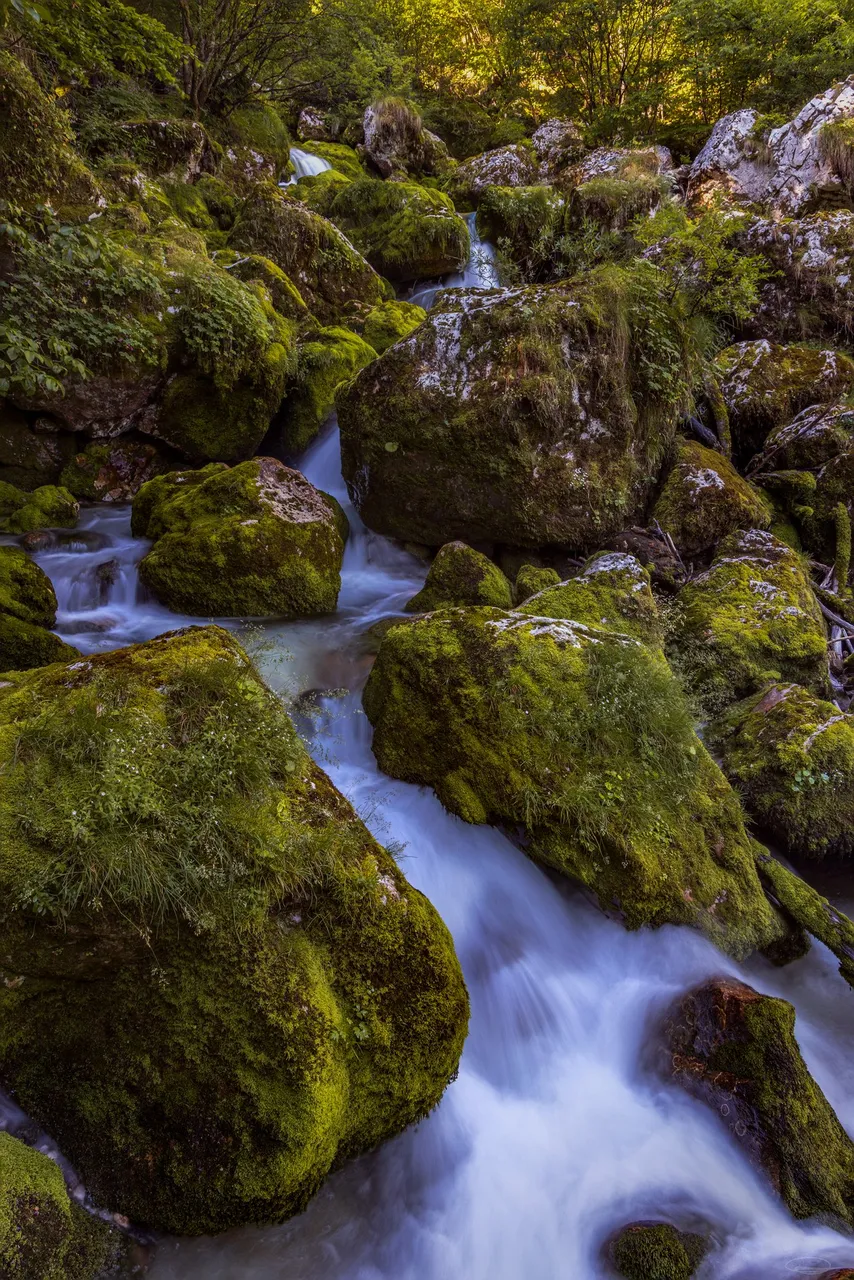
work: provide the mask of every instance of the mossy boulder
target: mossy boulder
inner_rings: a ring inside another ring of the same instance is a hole
[[[623,231],[637,218],[654,210],[660,203],[669,185],[664,179],[647,173],[640,173],[633,177],[625,177],[603,174],[591,178],[577,186],[572,192],[567,213],[567,227],[577,232],[591,223],[610,231]]]
[[[854,852],[854,829],[850,818],[854,808],[854,718],[797,684],[775,684],[731,708],[710,728],[710,739],[732,784],[736,786],[752,816],[782,847],[793,853],[815,857]]]
[[[609,268],[566,283],[506,291],[448,290],[418,328],[358,375],[339,397],[343,471],[352,496],[366,525],[386,535],[432,546],[459,539],[472,544],[497,541],[525,549],[557,544],[593,550],[609,535],[639,519],[672,439],[690,360],[683,326],[669,308],[659,271],[646,263],[625,271]]]
[[[354,179],[345,176],[334,169],[328,169],[316,174],[308,174],[301,177],[297,183],[289,188],[289,194],[297,198],[312,211],[325,217],[329,216],[331,207],[341,190],[352,185]],[[359,179],[366,179],[366,175],[360,174]]]
[[[511,187],[489,186],[482,192],[477,211],[477,230],[482,239],[491,241],[518,266],[525,272],[526,278],[536,278],[536,270],[540,263],[540,246],[563,227],[566,205],[563,195],[550,186],[536,185],[527,187]]]
[[[250,183],[263,179],[277,180],[288,169],[291,140],[288,129],[275,106],[267,100],[255,100],[246,103],[230,113],[225,121],[217,122],[218,135],[224,150],[226,173],[235,180]]]
[[[124,1253],[124,1239],[114,1227],[87,1213],[69,1197],[60,1168],[52,1159],[5,1132],[0,1132],[0,1273],[8,1280],[95,1280],[107,1274],[118,1274],[113,1269]]]
[[[508,609],[512,604],[510,583],[500,569],[488,557],[462,542],[451,542],[442,547],[431,564],[424,586],[406,605],[407,612],[427,612],[445,605],[489,605]]]
[[[513,595],[515,604],[520,605],[539,592],[549,587],[558,585],[561,581],[560,574],[552,568],[530,564],[522,564],[515,575]]]
[[[327,161],[335,172],[352,181],[357,181],[366,176],[366,170],[357,152],[352,148],[342,143],[331,142],[318,140],[310,140],[302,149]]]
[[[661,643],[662,629],[658,609],[651,590],[649,573],[634,556],[617,552],[605,552],[590,558],[580,573],[566,581],[548,585],[517,606],[519,613],[538,617],[569,620],[631,636],[645,643]]]
[[[269,259],[259,255],[238,255],[226,250],[222,253],[233,258],[232,262],[223,262],[224,267],[235,278],[247,284],[261,284],[269,294],[273,306],[280,315],[302,326],[311,320],[310,312],[298,289],[286,274]]]
[[[782,340],[802,340],[804,336],[816,341],[831,341],[846,345],[854,322],[854,296],[850,285],[854,269],[854,212],[848,207],[817,212],[802,218],[754,218],[744,234],[744,247],[750,254],[759,254],[766,258],[771,268],[771,276],[761,289],[759,306],[751,321],[755,332]]]
[[[538,181],[538,162],[536,152],[528,142],[521,142],[495,148],[470,158],[462,163],[445,179],[444,186],[452,198],[456,207],[464,211],[476,209],[485,191],[491,187],[529,188]]]
[[[0,545],[0,671],[23,670],[56,662],[66,662],[77,656],[77,650],[66,644],[49,630],[55,623],[57,603],[52,585],[46,574],[19,548]]]
[[[5,482],[0,482],[0,533],[24,533],[41,528],[54,527],[72,527],[76,525],[79,514],[79,504],[67,489],[52,485],[41,486],[30,492],[25,492]]]
[[[375,305],[385,299],[383,281],[335,226],[271,184],[260,183],[254,188],[244,203],[230,238],[231,247],[269,258],[292,280],[312,313],[323,323],[334,322],[349,302],[358,301]]]
[[[338,187],[328,209],[328,216],[343,232],[369,263],[382,275],[395,282],[441,276],[460,269],[468,259],[470,249],[468,226],[456,213],[452,202],[443,192],[410,182],[386,182],[366,178]]]
[[[381,178],[409,175],[419,177],[427,176],[438,177],[451,167],[446,146],[436,135],[424,128],[421,116],[414,104],[398,96],[390,96],[376,100],[366,110],[363,118],[364,156]]]
[[[370,310],[358,322],[348,321],[379,356],[397,342],[409,336],[426,318],[426,311],[416,304],[397,300],[389,300]]]
[[[609,1244],[608,1253],[611,1262],[618,1275],[628,1280],[689,1280],[695,1273],[708,1247],[705,1239],[701,1234],[680,1231],[670,1224],[662,1222],[636,1222],[623,1227]]]
[[[10,406],[4,407],[0,402],[0,481],[28,491],[43,486],[57,483],[63,465],[76,449],[74,437],[65,433],[36,432],[32,430],[25,416]]]
[[[101,502],[128,502],[135,496],[142,484],[175,468],[175,456],[140,437],[126,437],[115,440],[90,442],[66,464],[60,477],[63,487],[77,499]]]
[[[197,472],[173,472],[144,484],[134,500],[132,522],[133,534],[154,539],[154,545],[140,563],[140,580],[159,600],[179,613],[208,617],[263,616],[303,617],[335,611],[346,532],[346,518],[335,500],[315,489],[301,474],[270,458],[257,458],[232,468],[214,464]]]
[[[677,922],[698,928],[726,950],[741,956],[776,939],[783,927],[762,893],[737,798],[696,736],[688,706],[661,652],[624,635],[580,623],[484,607],[446,608],[391,627],[384,636],[364,694],[364,708],[374,728],[373,748],[380,767],[391,776],[434,787],[443,805],[469,822],[495,822],[521,832],[524,851],[581,884],[629,928]]]
[[[709,710],[716,710],[763,687],[771,680],[797,681],[821,696],[828,691],[827,642],[823,618],[800,557],[779,539],[762,530],[733,533],[719,544],[717,556],[708,570],[688,583],[678,595],[679,613],[672,644],[690,684]]]
[[[741,477],[729,460],[717,451],[688,440],[679,443],[674,460],[652,512],[652,517],[673,540],[681,554],[688,557],[697,556],[712,549],[721,538],[739,529],[767,529],[772,523],[774,512],[770,500],[752,484]]]
[[[842,977],[854,988],[854,923],[842,912],[791,870],[758,845],[756,855],[758,870],[769,897],[796,925],[824,944],[840,961],[839,970]]]
[[[0,1078],[73,1163],[95,1201],[157,1230],[189,1235],[284,1218],[303,1209],[333,1164],[373,1147],[423,1116],[437,1103],[458,1062],[466,1027],[468,998],[450,937],[430,903],[412,887],[304,749],[279,699],[266,690],[237,642],[218,628],[194,628],[76,663],[9,677],[0,694],[0,875],[3,888]]]
[[[40,88],[29,69],[13,53],[0,49],[0,186],[4,199],[15,205],[33,207],[44,203],[77,208],[92,208],[105,203],[93,176],[74,150],[67,116],[56,99],[50,97]]]
[[[336,390],[374,360],[377,353],[365,340],[347,328],[332,326],[311,331],[299,345],[296,379],[289,390],[276,424],[283,449],[294,455],[304,452],[334,409]]]
[[[666,1052],[673,1079],[720,1114],[722,1122],[755,1167],[762,1169],[795,1217],[826,1216],[850,1227],[854,1221],[854,1145],[806,1067],[795,1037],[795,1009],[786,1001],[762,995],[740,981],[730,977],[711,980],[687,994],[668,1015]]]
[[[803,409],[814,404],[832,402],[854,388],[854,361],[842,352],[797,345],[785,346],[762,339],[738,343],[725,349],[717,358],[716,368],[729,417],[733,448],[736,458],[745,461],[760,449],[771,431],[783,425]]]

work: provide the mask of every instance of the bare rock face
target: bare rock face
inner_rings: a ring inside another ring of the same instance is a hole
[[[336,138],[335,131],[332,127],[326,112],[317,107],[307,106],[300,112],[297,124],[297,136],[300,141],[308,141],[334,142]]]
[[[644,148],[598,148],[586,154],[576,171],[576,178],[579,185],[599,177],[618,177],[635,176],[640,173],[658,177],[674,170],[673,157],[668,148],[661,146]]]
[[[488,151],[470,158],[458,166],[446,186],[458,209],[475,208],[486,188],[490,186],[507,187],[527,187],[536,183],[539,175],[537,154],[531,146],[525,143],[517,143]]]
[[[756,134],[758,115],[752,108],[738,111],[720,119],[690,169],[689,198],[703,202],[716,192],[725,191],[735,197],[789,216],[799,216],[829,205],[851,204],[851,188],[823,134],[824,127],[854,117],[854,75],[812,98],[792,120],[771,132],[766,139]]]
[[[854,1205],[854,1146],[804,1063],[794,1034],[795,1010],[786,1001],[763,995],[736,979],[725,977],[710,980],[686,995],[671,1013],[666,1029],[673,1078],[714,1108],[753,1164],[763,1169],[796,1218],[822,1214],[851,1224]]]
[[[752,322],[752,328],[763,336],[789,338],[806,336],[813,338],[838,336],[844,340],[854,323],[854,212],[842,208],[813,213],[802,218],[756,218],[745,232],[745,249],[766,257],[775,274],[762,286],[759,309]]]
[[[534,133],[531,140],[540,166],[540,179],[546,182],[552,181],[580,159],[585,149],[580,129],[572,120],[566,119],[554,118],[544,122]]]
[[[364,117],[364,155],[383,178],[388,178],[395,174],[407,174],[417,176],[438,176],[448,168],[450,163],[446,146],[435,134],[424,128],[420,117],[411,105],[401,98],[389,97],[374,103],[366,109]]]

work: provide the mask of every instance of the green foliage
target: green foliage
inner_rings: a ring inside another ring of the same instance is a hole
[[[154,77],[165,83],[173,83],[184,50],[180,41],[170,34],[160,22],[121,0],[75,0],[74,4],[25,6],[29,12],[18,12],[15,20],[28,46],[42,58],[52,73],[64,84],[86,83],[93,77],[116,77],[124,74]]]

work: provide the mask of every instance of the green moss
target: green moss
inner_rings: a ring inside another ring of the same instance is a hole
[[[347,328],[331,327],[314,331],[299,345],[296,381],[289,390],[277,424],[280,428],[283,448],[290,454],[300,454],[312,441],[334,408],[336,389],[377,358],[374,348]]]
[[[772,535],[756,530],[729,535],[720,545],[710,569],[687,584],[679,594],[680,615],[672,640],[673,651],[689,682],[708,710],[715,711],[775,680],[793,680],[822,695],[828,690],[826,633],[821,613],[799,556]]]
[[[389,300],[372,309],[358,328],[364,339],[379,355],[414,331],[426,319],[426,311],[418,305],[402,301]]]
[[[551,238],[562,230],[565,211],[565,201],[562,194],[547,186],[513,187],[488,186],[482,194],[477,210],[477,228],[481,237],[492,242],[518,266],[524,270],[527,278],[533,278],[542,252],[551,243]]]
[[[24,1108],[54,1135],[97,1201],[157,1229],[190,1234],[285,1217],[304,1208],[332,1164],[392,1136],[434,1107],[457,1065],[467,1020],[467,998],[450,937],[430,904],[406,880],[303,748],[280,702],[266,690],[234,639],[216,628],[186,630],[137,647],[14,678],[0,692],[0,882],[3,890],[0,1070]]]
[[[359,157],[354,149],[343,144],[315,141],[300,143],[301,149],[309,153],[320,157],[328,162],[336,172],[352,181],[357,181],[365,176],[365,170]]]
[[[301,204],[298,199],[282,193],[275,185],[260,183],[255,185],[243,205],[230,238],[231,247],[269,258],[292,280],[312,313],[323,323],[334,322],[349,303],[355,301],[375,305],[384,300],[384,287],[379,277],[336,227]]]
[[[526,853],[579,881],[630,928],[680,922],[701,929],[725,949],[740,955],[775,938],[781,929],[761,891],[737,799],[695,735],[689,708],[661,653],[605,629],[482,607],[436,611],[391,628],[385,635],[364,693],[364,707],[374,728],[373,748],[381,768],[396,778],[433,786],[444,805],[468,821],[522,826]]]
[[[672,537],[677,548],[683,556],[695,556],[713,548],[721,538],[739,529],[768,529],[773,516],[773,508],[767,497],[739,475],[728,459],[718,452],[691,441],[680,441],[672,467],[652,511],[652,518]]]
[[[286,319],[303,324],[309,317],[308,309],[297,288],[287,275],[269,259],[258,255],[244,255],[225,267],[233,277],[249,284],[256,282],[261,284],[268,292],[275,310]]]
[[[737,459],[746,460],[762,447],[771,431],[784,425],[807,406],[830,402],[854,388],[854,361],[841,352],[804,346],[783,346],[764,340],[739,343],[725,349],[717,358],[716,367],[730,418],[734,454]]]
[[[843,502],[838,502],[834,508],[835,544],[834,572],[839,592],[844,594],[848,591],[851,554],[851,519],[847,507]]]
[[[265,101],[254,101],[230,113],[227,120],[228,140],[233,147],[259,153],[270,166],[275,177],[284,172],[289,162],[289,152],[291,141],[287,128],[274,105]]]
[[[387,182],[365,178],[340,188],[328,207],[328,215],[380,274],[397,281],[440,276],[461,268],[468,258],[470,249],[468,229],[464,221],[455,213],[452,201],[444,193],[409,182]]]
[[[199,472],[174,472],[145,483],[134,502],[132,526],[135,534],[154,539],[155,545],[140,563],[140,580],[165,604],[180,613],[212,617],[272,616],[299,617],[335,611],[344,546],[338,504],[295,472],[272,459],[255,459],[230,469],[214,464]]]
[[[804,881],[758,845],[757,862],[760,875],[770,896],[798,925],[824,944],[840,960],[840,973],[849,984],[854,986],[854,923]]]
[[[0,671],[22,670],[60,661],[70,661],[78,652],[49,631],[56,619],[56,597],[50,581],[41,569],[19,548],[0,545]]]
[[[343,187],[351,185],[352,180],[333,168],[314,175],[305,175],[291,190],[292,194],[313,211],[327,217],[335,199]]]
[[[723,770],[738,789],[752,815],[787,851],[814,857],[854,851],[854,839],[849,816],[854,805],[854,719],[796,684],[775,684],[734,707],[710,727],[710,740],[722,757]]]
[[[405,606],[408,612],[427,612],[445,605],[489,605],[508,609],[512,603],[510,583],[499,568],[483,554],[461,542],[453,542],[441,547],[430,567],[424,587]]]
[[[4,200],[29,208],[49,201],[57,206],[79,206],[91,208],[97,205],[100,195],[95,179],[73,150],[68,119],[59,104],[44,93],[26,66],[6,49],[0,51],[0,185]]]
[[[632,178],[609,176],[594,177],[573,190],[568,213],[569,226],[577,229],[587,222],[593,222],[609,230],[623,230],[638,217],[649,212],[659,204],[668,185],[660,177],[650,174],[639,174]]]
[[[644,1222],[631,1224],[623,1229],[612,1243],[610,1253],[616,1272],[627,1280],[691,1280],[706,1250],[706,1243],[701,1235],[681,1232],[669,1224]]]
[[[66,489],[50,485],[41,486],[30,493],[24,492],[5,482],[0,482],[0,533],[23,533],[47,527],[75,527],[79,513],[79,505]]]
[[[688,994],[673,1014],[670,1041],[674,1074],[690,1089],[712,1105],[753,1162],[765,1170],[784,1201],[795,1217],[830,1216],[851,1226],[854,1221],[854,1146],[803,1061],[795,1036],[795,1009],[785,1001],[760,994],[734,979],[718,979]]]
[[[649,573],[635,557],[622,553],[603,553],[590,558],[580,574],[564,582],[547,586],[518,607],[518,612],[530,616],[564,619],[629,635],[645,643],[659,644],[662,637],[662,627],[658,609],[651,590]]]
[[[674,437],[678,408],[683,402],[696,355],[688,332],[669,304],[661,274],[647,262],[626,269],[598,268],[575,280],[498,295],[486,291],[457,298],[449,290],[413,334],[389,349],[341,393],[338,406],[344,473],[368,526],[389,536],[434,547],[459,538],[471,545],[496,541],[522,549],[553,545],[590,550],[642,517],[655,478]]]
[[[0,1135],[0,1271],[7,1280],[87,1280],[94,1280],[118,1261],[123,1249],[122,1239],[115,1229],[90,1216],[69,1199],[60,1168],[47,1156],[27,1146],[3,1131]]]
[[[558,585],[562,581],[559,574],[555,569],[529,564],[523,564],[516,573],[514,587],[514,600],[517,605],[521,605],[533,596],[549,587]]]

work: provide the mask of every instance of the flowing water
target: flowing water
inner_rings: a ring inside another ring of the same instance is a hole
[[[714,973],[731,972],[797,1005],[799,1040],[808,1064],[847,1128],[854,1133],[854,998],[823,946],[782,971],[759,959],[740,969],[691,931],[673,928],[627,934],[563,882],[539,870],[498,831],[466,825],[446,812],[429,790],[385,779],[375,765],[358,695],[370,665],[365,633],[377,620],[395,613],[423,582],[426,566],[364,528],[349,503],[341,477],[337,429],[333,422],[300,463],[310,481],[341,499],[352,521],[337,614],[303,623],[264,623],[260,661],[271,683],[296,691],[349,690],[326,700],[308,735],[311,749],[381,840],[402,843],[405,874],[433,901],[452,930],[471,994],[473,1019],[458,1078],[429,1119],[331,1177],[304,1215],[281,1226],[244,1229],[213,1238],[160,1242],[155,1253],[150,1280],[594,1280],[608,1274],[600,1250],[610,1232],[632,1219],[661,1216],[710,1228],[715,1246],[699,1274],[705,1280],[784,1280],[854,1263],[854,1244],[828,1228],[794,1222],[711,1110],[657,1076],[647,1051],[666,1007],[690,985]],[[58,632],[88,653],[137,641],[188,623],[142,597],[135,570],[147,544],[130,537],[128,509],[97,507],[85,511],[79,530],[36,556],[58,590]]]
[[[317,175],[331,168],[329,162],[313,154],[294,147],[290,149],[290,159],[294,166],[294,173],[287,182],[279,184],[284,187],[294,185],[303,177]]]
[[[439,281],[419,282],[406,296],[406,300],[427,309],[431,307],[437,295],[441,290],[451,288],[488,288],[497,287],[499,283],[496,265],[496,256],[494,246],[480,238],[476,224],[476,214],[472,213],[465,218],[469,229],[471,250],[469,259],[463,270]]]

